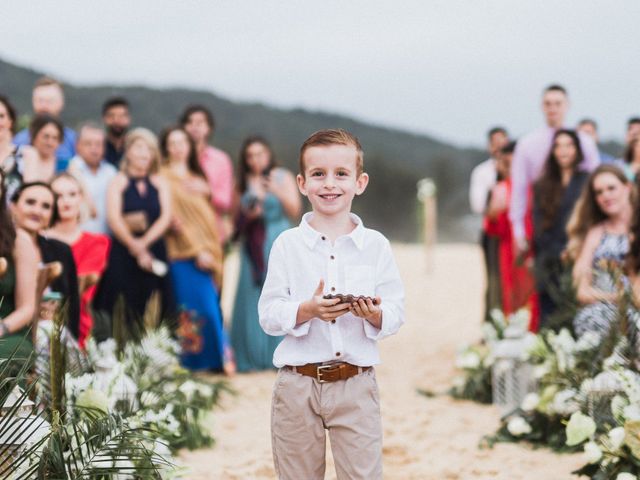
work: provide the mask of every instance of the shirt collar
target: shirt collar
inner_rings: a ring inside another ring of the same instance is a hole
[[[323,235],[312,227],[309,223],[313,215],[313,212],[309,212],[303,215],[300,225],[300,228],[304,241],[310,249],[314,248]],[[349,234],[344,236],[350,239],[359,250],[363,250],[364,243],[365,229],[362,220],[356,215],[350,212],[350,219],[357,225]]]

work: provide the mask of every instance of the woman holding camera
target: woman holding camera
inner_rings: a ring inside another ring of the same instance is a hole
[[[273,242],[281,232],[291,227],[291,221],[297,220],[301,211],[301,202],[294,176],[289,171],[275,166],[272,151],[267,141],[260,137],[249,137],[244,141],[240,155],[237,195],[239,199],[237,208],[236,235],[241,241],[240,255],[241,259],[240,273],[233,313],[231,332],[231,340],[235,353],[238,372],[273,368],[272,359],[273,353],[282,338],[265,335],[259,324],[257,306],[265,276],[269,253]]]

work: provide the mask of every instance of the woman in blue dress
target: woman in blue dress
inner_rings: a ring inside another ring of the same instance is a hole
[[[232,317],[231,340],[236,358],[237,370],[241,372],[273,368],[272,356],[282,337],[268,336],[259,326],[257,306],[265,276],[269,253],[272,245],[279,234],[291,227],[291,221],[297,221],[301,211],[301,202],[294,176],[289,171],[275,166],[272,151],[267,141],[260,137],[249,137],[243,144],[240,155],[238,182],[238,193],[240,197],[236,228],[237,234],[241,241],[240,254],[240,273]]]

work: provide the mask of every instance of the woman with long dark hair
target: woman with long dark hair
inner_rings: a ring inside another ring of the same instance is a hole
[[[36,248],[36,262],[41,263],[61,262],[62,274],[49,284],[51,290],[62,295],[62,304],[66,304],[66,320],[67,328],[77,340],[79,333],[80,305],[77,272],[75,262],[70,247],[61,241],[46,236],[43,232],[50,227],[57,218],[57,212],[55,196],[49,184],[42,182],[32,182],[23,184],[14,194],[11,205],[13,216],[16,226],[23,230],[28,234]]]
[[[607,334],[609,325],[617,312],[616,303],[622,292],[621,281],[625,260],[629,251],[629,231],[632,218],[632,203],[633,186],[622,170],[613,165],[602,165],[591,174],[571,217],[567,229],[569,237],[567,252],[570,259],[575,261],[573,268],[573,278],[578,300],[582,306],[573,321],[574,331],[578,336],[588,332]]]
[[[561,129],[557,131],[554,137],[550,154],[546,161],[542,175],[534,185],[533,190],[534,257],[536,284],[539,297],[540,311],[540,323],[542,328],[557,308],[561,276],[565,270],[562,260],[562,253],[565,249],[567,242],[566,226],[572,211],[588,177],[587,173],[579,171],[579,167],[584,158],[577,134],[572,130]]]
[[[0,276],[0,358],[7,358],[13,354],[15,359],[26,359],[33,350],[32,336],[27,333],[34,316],[36,298],[37,266],[37,253],[34,245],[26,232],[15,228],[7,209],[6,192],[4,185],[4,174],[0,170],[0,256],[3,260]]]
[[[273,154],[268,142],[260,137],[250,137],[244,141],[240,153],[237,196],[238,194],[237,234],[241,242],[240,254],[241,258],[240,274],[234,306],[231,333],[231,341],[235,352],[238,371],[260,370],[273,368],[272,360],[273,354],[281,338],[266,335],[259,326],[257,306],[265,276],[269,253],[272,245],[278,235],[291,226],[291,222],[299,217],[301,209],[301,202],[294,176],[288,171],[275,165]]]
[[[164,163],[160,173],[168,183],[171,193],[172,224],[166,238],[170,269],[177,304],[180,310],[178,331],[183,348],[182,364],[192,370],[222,370],[229,374],[236,372],[228,336],[224,330],[219,297],[219,292],[222,285],[223,261],[222,246],[216,226],[217,217],[210,202],[211,191],[199,164],[194,143],[182,127],[172,127],[165,130],[160,136],[160,148]]]

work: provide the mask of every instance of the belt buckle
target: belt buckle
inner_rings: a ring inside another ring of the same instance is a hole
[[[320,383],[328,383],[328,381],[322,379],[322,372],[323,370],[327,370],[333,368],[335,368],[335,365],[328,364],[330,365],[318,365],[317,367],[316,380]]]

